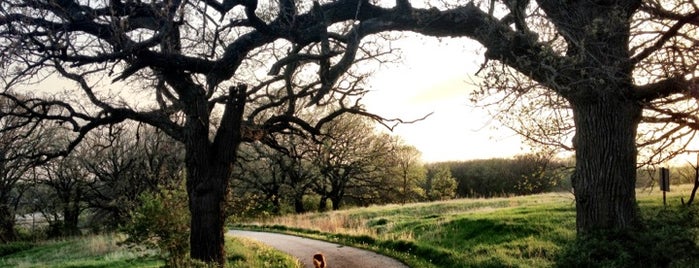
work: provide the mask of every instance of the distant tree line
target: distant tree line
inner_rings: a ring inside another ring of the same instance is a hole
[[[243,206],[233,210],[250,213],[261,212],[281,213],[290,212],[300,213],[313,210],[339,209],[344,206],[366,206],[374,204],[399,203],[449,199],[456,197],[456,181],[446,169],[438,170],[421,162],[420,153],[415,147],[406,144],[394,136],[375,130],[375,124],[369,119],[354,115],[347,115],[325,125],[327,135],[310,138],[303,138],[295,136],[277,136],[278,148],[271,148],[258,143],[242,146],[238,163],[240,173],[233,175],[234,195],[241,200],[233,203]]]
[[[456,192],[458,197],[488,197],[533,194],[558,190],[570,190],[570,168],[571,164],[542,154],[527,154],[517,156],[513,158],[501,158],[477,160],[444,162],[435,164],[448,167],[458,184]]]

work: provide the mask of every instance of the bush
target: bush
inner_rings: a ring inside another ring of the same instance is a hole
[[[192,265],[187,256],[189,245],[189,211],[185,204],[188,204],[186,191],[182,187],[174,189],[164,189],[154,193],[144,193],[139,196],[140,206],[135,209],[131,214],[131,219],[121,230],[129,236],[124,243],[132,247],[137,247],[142,246],[147,248],[160,250],[162,254],[166,255],[166,261],[169,267],[182,267]]]
[[[48,239],[47,231],[47,227],[46,226],[42,226],[42,227],[33,228],[19,227],[16,228],[17,237],[17,241],[40,241]]]

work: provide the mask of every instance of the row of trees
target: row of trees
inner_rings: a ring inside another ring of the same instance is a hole
[[[338,209],[345,203],[363,206],[372,204],[399,203],[452,198],[455,196],[456,182],[447,171],[440,173],[425,167],[420,158],[420,152],[413,147],[405,144],[398,138],[375,130],[375,123],[366,117],[347,115],[325,125],[324,131],[328,134],[314,139],[304,139],[292,136],[282,137],[278,139],[283,150],[275,150],[260,144],[252,144],[242,147],[238,163],[241,173],[234,176],[236,196],[248,195],[259,199],[260,203],[269,204],[273,212],[279,212],[283,204],[292,204],[294,212],[304,212],[309,209],[305,197],[316,197],[317,203],[310,206],[322,210],[330,208]]]
[[[99,229],[114,229],[128,219],[130,213],[137,205],[138,196],[143,193],[176,184],[182,180],[181,147],[161,133],[151,128],[115,128],[103,129],[86,137],[87,141],[77,148],[69,156],[49,161],[32,161],[31,155],[35,154],[40,147],[29,148],[22,153],[6,150],[0,165],[6,168],[0,169],[0,182],[4,186],[0,190],[0,205],[3,209],[0,237],[4,242],[15,239],[15,216],[34,215],[39,216],[40,222],[49,222],[49,235],[70,235],[79,233],[79,225],[93,227]],[[15,146],[32,146],[42,142],[45,147],[65,137],[60,128],[54,128],[43,131],[35,131],[32,136],[17,137],[8,148]],[[87,223],[78,221],[87,220]]]
[[[0,182],[3,186],[0,190],[0,205],[6,213],[2,214],[0,233],[1,241],[9,241],[16,238],[16,216],[25,216],[38,217],[39,222],[49,222],[48,235],[55,236],[80,234],[79,226],[89,226],[100,229],[113,229],[126,221],[134,208],[138,205],[137,201],[140,194],[177,184],[182,179],[181,148],[164,135],[151,128],[107,128],[94,133],[69,156],[48,161],[30,161],[29,156],[36,153],[39,147],[28,149],[21,154],[16,151],[6,151],[5,156],[0,163],[4,168],[0,170]],[[12,146],[35,146],[37,142],[51,143],[64,138],[59,129],[55,128],[47,131],[35,131],[33,136],[24,137],[13,141]]]
[[[443,200],[458,197],[487,197],[509,195],[524,195],[559,190],[571,191],[570,176],[572,163],[556,159],[547,154],[534,154],[522,155],[509,159],[489,159],[425,164],[420,162],[420,152],[413,147],[405,144],[399,139],[381,132],[373,131],[375,123],[365,117],[347,115],[326,125],[327,136],[319,136],[317,140],[288,136],[278,138],[281,151],[256,143],[242,146],[237,170],[242,172],[233,176],[234,195],[248,200],[238,200],[243,204],[239,211],[252,210],[268,210],[276,214],[285,209],[300,213],[313,209],[338,209],[344,204],[359,206],[377,204]]]
[[[31,157],[42,148],[65,138],[61,126],[32,130],[33,136],[11,137],[10,132],[2,133],[5,140],[12,140],[5,149],[1,172],[3,186],[1,190],[3,214],[2,241],[14,240],[15,215],[40,214],[41,219],[49,222],[49,235],[70,235],[79,233],[79,225],[113,229],[127,222],[133,209],[139,206],[140,194],[157,192],[162,189],[176,189],[183,177],[182,159],[184,152],[178,144],[156,129],[140,125],[126,125],[120,128],[112,127],[93,132],[69,156],[45,161],[37,161]],[[305,199],[314,198],[320,203],[312,205],[313,209],[326,209],[330,200],[332,209],[339,209],[344,201],[354,205],[362,205],[447,199],[455,196],[456,182],[446,169],[438,170],[427,168],[420,162],[419,151],[393,136],[374,130],[375,122],[365,117],[345,115],[327,124],[327,134],[313,138],[303,138],[292,135],[278,135],[275,148],[259,143],[251,143],[241,148],[241,156],[236,163],[238,171],[231,176],[235,184],[232,207],[238,207],[247,204],[254,208],[271,209],[271,213],[280,213],[284,203],[292,203],[296,212],[307,212]],[[18,131],[28,133],[24,127],[17,126]],[[11,151],[14,147],[26,149],[23,151]],[[4,127],[10,127],[9,122],[3,121]],[[242,213],[245,209],[230,213]],[[47,143],[39,147],[38,142]]]

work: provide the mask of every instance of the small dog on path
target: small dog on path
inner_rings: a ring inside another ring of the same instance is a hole
[[[313,256],[313,263],[315,267],[316,268],[326,268],[327,266],[326,260],[323,254],[322,253],[318,253],[314,255]]]

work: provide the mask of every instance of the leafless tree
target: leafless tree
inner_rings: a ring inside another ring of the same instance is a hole
[[[172,188],[182,183],[183,171],[182,165],[183,151],[180,145],[156,129],[145,126],[138,126],[134,124],[124,124],[117,126],[104,128],[91,132],[71,156],[81,159],[76,163],[86,171],[85,183],[89,190],[85,192],[85,201],[92,213],[92,223],[106,227],[116,227],[121,224],[125,223],[133,209],[138,206],[139,195],[145,192],[153,192],[163,187]]]
[[[23,108],[25,113],[8,114],[30,126],[52,121],[72,129],[75,133],[61,150],[41,152],[36,158],[42,161],[65,155],[81,143],[90,132],[102,126],[117,124],[130,120],[154,126],[184,145],[187,183],[191,214],[191,257],[210,262],[224,263],[223,245],[224,203],[232,167],[240,142],[260,141],[274,146],[271,133],[279,132],[320,134],[321,125],[346,112],[369,115],[356,102],[364,93],[361,84],[366,73],[354,65],[359,61],[379,58],[388,51],[370,41],[380,39],[374,30],[367,31],[353,23],[359,21],[357,2],[297,3],[290,1],[271,2],[211,1],[80,1],[7,0],[0,3],[0,41],[2,53],[3,100]],[[310,122],[302,120],[299,114],[303,108],[313,109],[323,115]],[[8,89],[26,92],[42,89],[45,93],[32,98],[19,98]],[[332,104],[332,109],[311,108]],[[57,95],[63,88],[71,94]]]
[[[32,184],[31,177],[32,169],[38,164],[31,158],[42,148],[46,148],[50,146],[53,139],[49,138],[56,132],[42,127],[24,124],[24,121],[13,118],[2,116],[8,114],[25,112],[22,107],[15,106],[10,102],[0,102],[0,241],[7,242],[15,239],[15,219],[16,213],[23,200],[24,193]]]
[[[32,195],[37,199],[34,210],[40,212],[49,224],[48,236],[53,237],[78,235],[81,233],[78,225],[80,216],[87,208],[86,202],[87,184],[87,172],[84,166],[80,165],[80,160],[76,157],[73,156],[64,158],[58,158],[38,166],[34,170],[34,187],[36,192]]]

